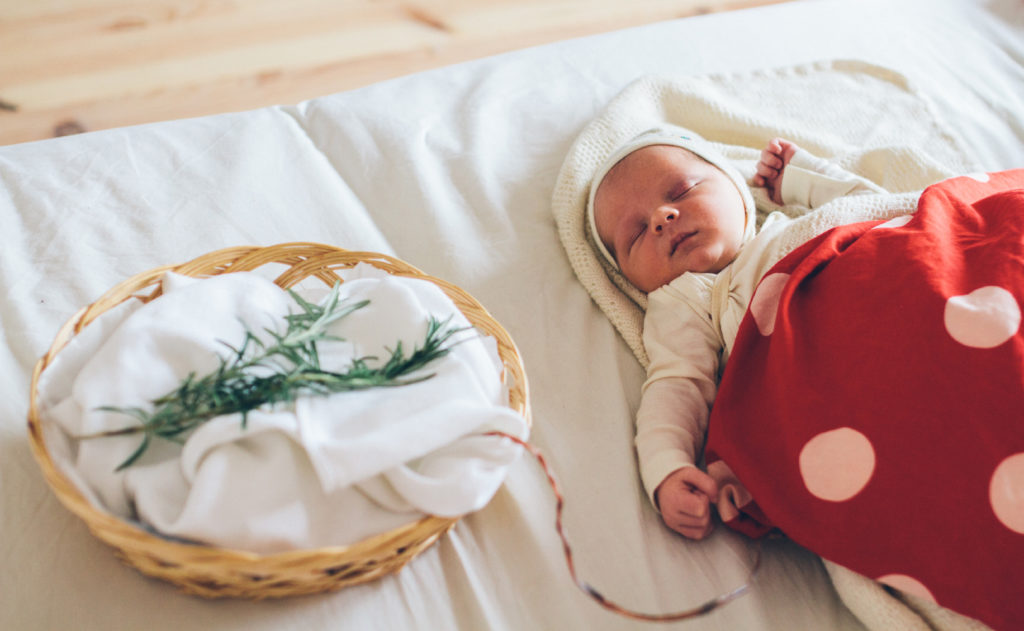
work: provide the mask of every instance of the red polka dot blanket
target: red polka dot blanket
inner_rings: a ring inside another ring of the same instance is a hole
[[[1024,300],[1024,170],[956,177],[924,190],[914,214],[884,222],[867,222],[832,229],[791,252],[760,281],[741,326],[711,414],[706,455],[709,473],[724,487],[717,504],[723,522],[756,537],[776,528],[824,558],[977,619],[1001,631],[1024,628],[1024,333],[1021,323]]]

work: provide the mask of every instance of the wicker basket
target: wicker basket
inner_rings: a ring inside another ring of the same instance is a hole
[[[38,383],[41,374],[70,339],[104,312],[128,299],[150,300],[160,295],[160,280],[167,271],[197,277],[252,270],[267,265],[284,268],[274,281],[285,289],[311,276],[329,285],[339,280],[336,270],[350,268],[363,261],[392,274],[429,280],[439,286],[478,329],[496,339],[510,393],[510,407],[530,422],[526,376],[517,349],[507,333],[474,298],[456,286],[427,275],[407,263],[383,254],[345,250],[313,243],[287,243],[269,247],[238,247],[211,252],[184,264],[161,267],[135,275],[109,290],[100,299],[76,313],[59,331],[49,351],[38,361],[32,376],[28,429],[34,455],[61,503],[81,518],[98,538],[115,548],[117,556],[143,573],[175,583],[186,593],[207,597],[271,598],[330,591],[369,581],[398,570],[456,524],[458,518],[428,517],[348,546],[329,547],[263,555],[250,552],[177,542],[155,536],[92,505],[54,464],[46,448],[38,411]]]

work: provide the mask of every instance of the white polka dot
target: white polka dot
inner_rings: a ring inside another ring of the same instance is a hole
[[[990,481],[989,496],[992,507],[999,521],[1009,529],[1020,534],[1024,534],[1024,452],[1007,457],[997,466]]]
[[[791,276],[786,273],[774,273],[764,277],[758,286],[750,303],[749,308],[761,334],[766,336],[771,335],[774,330],[779,302],[782,291]]]
[[[859,493],[872,477],[876,462],[874,449],[869,439],[863,433],[848,427],[843,427],[818,434],[806,443],[799,454],[799,469],[808,492],[821,499],[838,502],[850,499]]]
[[[903,215],[905,216],[900,216],[873,227],[872,229],[887,229],[903,227],[913,219],[913,215]]]
[[[890,574],[877,578],[878,582],[884,583],[905,593],[917,596],[932,602],[936,602],[936,600],[930,591],[919,580],[903,574]]]
[[[988,173],[980,172],[974,172],[966,175],[966,176],[979,182],[985,183],[989,181],[990,177]]]
[[[1021,323],[1021,310],[1014,296],[1008,291],[1000,287],[986,285],[967,294],[949,298],[945,306],[944,319],[946,330],[952,338],[963,345],[975,348],[992,348],[1005,342],[1015,335]]]

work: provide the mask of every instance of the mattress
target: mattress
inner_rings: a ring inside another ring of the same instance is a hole
[[[571,582],[555,529],[554,497],[538,464],[525,455],[513,465],[502,488],[485,508],[468,516],[399,573],[331,594],[261,602],[198,600],[122,565],[52,494],[33,459],[25,430],[31,370],[65,320],[131,274],[230,246],[309,241],[394,255],[471,293],[506,328],[518,345],[531,384],[532,443],[544,452],[563,488],[567,529],[581,577],[615,602],[653,614],[691,608],[746,581],[756,544],[722,527],[702,543],[686,541],[664,527],[641,489],[632,443],[632,420],[645,374],[633,353],[575,277],[558,237],[550,201],[562,161],[577,134],[623,87],[642,75],[743,77],[745,73],[838,59],[870,63],[905,76],[984,171],[1024,166],[1024,11],[1016,0],[808,0],[666,22],[548,45],[430,71],[295,104],[0,147],[0,333],[0,369],[7,383],[0,409],[0,629],[579,629],[612,630],[649,628],[600,607]],[[664,628],[715,630],[861,629],[878,623],[839,592],[819,557],[783,539],[765,541],[759,574],[748,594],[704,617]]]

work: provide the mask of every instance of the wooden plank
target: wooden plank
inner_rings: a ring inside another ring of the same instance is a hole
[[[0,144],[29,141],[75,131],[92,130],[296,102],[414,72],[516,49],[670,18],[770,3],[783,0],[528,0],[444,0],[439,2],[387,0],[244,0],[157,0],[144,4],[122,0],[37,0],[26,3],[0,3],[0,25]],[[17,107],[16,113],[3,108],[3,102]]]
[[[437,32],[407,20],[364,25],[357,29],[311,34],[291,39],[277,39],[260,43],[250,43],[194,55],[177,55],[142,63],[129,62],[102,68],[39,79],[29,78],[8,85],[4,91],[5,98],[33,110],[52,108],[70,102],[84,103],[151,94],[163,89],[176,89],[205,84],[215,84],[241,77],[257,77],[264,74],[296,71],[395,52],[407,52],[427,48],[439,41],[440,37]]]
[[[201,12],[187,14],[164,7],[146,5],[146,12],[119,11],[113,14],[80,11],[30,20],[0,20],[0,39],[7,53],[0,56],[0,85],[6,86],[81,73],[97,72],[123,66],[163,63],[174,59],[193,60],[197,67],[206,61],[202,57],[228,51],[273,48],[283,41],[377,31],[378,46],[400,46],[408,36],[410,27],[418,26],[425,31],[429,29],[411,21],[397,3],[378,5],[331,3],[324,7],[325,0],[302,0],[291,4],[288,13],[283,16],[279,7],[261,2],[245,3],[230,11],[208,9]],[[367,38],[355,38],[360,43]]]

